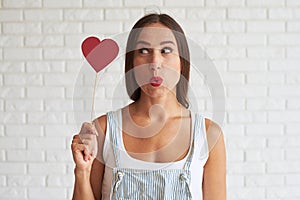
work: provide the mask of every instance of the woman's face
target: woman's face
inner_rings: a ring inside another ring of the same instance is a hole
[[[141,31],[137,41],[134,53],[134,61],[133,59],[135,77],[138,84],[141,88],[144,93],[153,97],[158,95],[160,96],[164,94],[169,91],[175,92],[176,96],[176,85],[180,78],[180,71],[181,69],[177,43],[174,35],[172,31],[167,27],[160,23],[154,23],[144,27]]]

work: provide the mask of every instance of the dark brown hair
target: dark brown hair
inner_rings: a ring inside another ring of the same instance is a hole
[[[176,87],[176,95],[177,99],[184,107],[189,108],[189,103],[187,97],[189,76],[190,72],[190,59],[189,50],[186,38],[182,29],[178,23],[174,19],[169,16],[165,14],[150,14],[145,16],[138,20],[131,30],[127,41],[125,61],[125,70],[126,76],[125,76],[127,92],[132,101],[137,101],[140,97],[141,93],[141,89],[137,83],[132,69],[133,69],[134,52],[136,43],[142,28],[150,24],[155,23],[160,23],[171,29],[175,37],[177,43],[179,55],[180,56],[181,74],[180,79]]]

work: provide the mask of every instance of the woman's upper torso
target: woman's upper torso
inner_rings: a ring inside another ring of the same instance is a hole
[[[190,147],[186,155],[182,159],[172,162],[151,162],[138,159],[133,157],[127,152],[123,141],[122,110],[117,110],[117,111],[108,113],[107,118],[107,123],[106,134],[103,149],[103,154],[105,169],[102,186],[102,200],[110,199],[113,189],[117,189],[115,186],[117,181],[116,181],[114,176],[117,169],[125,169],[124,173],[138,172],[143,171],[150,172],[154,172],[154,177],[160,176],[164,178],[164,182],[171,178],[174,173],[179,170],[188,169],[190,172],[189,189],[193,199],[202,199],[202,191],[203,169],[208,157],[208,147],[206,137],[205,118],[192,112],[190,113],[191,125],[190,133],[191,131]],[[149,183],[153,179],[149,180],[139,179]],[[165,175],[169,173],[170,171],[171,175]],[[170,189],[168,193],[172,192]],[[156,184],[159,188],[159,184]],[[154,192],[155,188],[153,188]]]

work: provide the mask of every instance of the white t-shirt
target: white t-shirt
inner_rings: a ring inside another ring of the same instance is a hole
[[[193,156],[190,168],[191,172],[191,184],[190,186],[193,199],[202,200],[202,190],[203,172],[203,168],[208,158],[208,148],[206,136],[205,119],[203,116],[199,127],[194,127],[195,121],[195,114],[191,113],[192,123],[192,132],[196,128],[200,128],[200,133],[195,139],[194,155]],[[182,169],[190,152],[186,155],[184,159],[178,161],[166,163],[161,163],[149,162],[141,160],[136,159],[130,156],[125,149],[123,142],[121,142],[120,147],[120,155],[119,162],[122,168],[147,169],[151,170],[164,169]],[[106,129],[106,133],[105,140],[103,148],[103,156],[105,165],[105,169],[102,186],[102,199],[107,200],[110,198],[110,194],[112,181],[112,169],[116,167],[115,158],[112,145],[111,134],[108,127]],[[117,118],[118,127],[122,127],[122,116],[121,109],[117,111],[118,120]],[[122,133],[121,129],[118,133],[119,141],[123,141]],[[107,127],[109,126],[108,121],[107,123]]]

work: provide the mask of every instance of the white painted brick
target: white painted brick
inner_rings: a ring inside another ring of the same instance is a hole
[[[64,65],[65,67],[64,61],[56,61],[50,60],[52,61],[47,61],[43,60],[45,61],[28,61],[26,64],[26,71],[29,72],[50,72],[48,71],[55,72],[64,72]]]
[[[259,138],[255,136],[241,136],[235,135],[234,138],[228,138],[228,142],[226,146],[227,146],[228,149],[235,149],[233,150],[240,149],[248,149],[246,150],[255,149],[264,149],[266,146],[266,140],[263,138]]]
[[[226,36],[225,36],[221,34],[215,34],[197,33],[193,33],[189,35],[191,40],[199,45],[207,47],[208,46],[213,46],[226,45]],[[196,51],[191,47],[190,48],[191,54]],[[193,62],[192,63],[193,65]]]
[[[192,8],[187,10],[187,19],[190,20],[202,20],[219,19],[225,19],[226,17],[226,11],[225,9],[217,8]]]
[[[81,21],[79,20],[86,21],[99,21],[104,19],[104,12],[102,9],[98,8],[99,9],[65,9],[64,12],[64,20],[69,21]]]
[[[190,7],[203,6],[204,4],[204,0],[193,1],[193,0],[178,1],[170,0],[164,0],[164,6],[180,7],[178,6]]]
[[[246,24],[247,32],[264,33],[285,32],[285,22],[283,21],[274,21],[268,20],[270,21],[248,21]]]
[[[43,104],[42,100],[29,100],[25,99],[21,100],[14,99],[12,100],[6,101],[5,106],[5,110],[8,111],[42,111],[43,109]]]
[[[26,189],[24,188],[7,187],[2,187],[4,188],[0,188],[0,193],[1,199],[21,199],[26,198]]]
[[[296,110],[300,110],[300,98],[289,98],[287,101],[287,109],[291,109],[292,111],[292,109]]]
[[[287,185],[299,185],[300,183],[300,174],[287,174],[285,175],[286,177],[286,181]]]
[[[1,187],[6,186],[6,176],[1,176],[0,174],[0,185]]]
[[[36,34],[41,33],[41,23],[37,22],[21,22],[23,23],[17,22],[10,22],[8,23],[3,23],[2,26],[2,33],[16,35],[14,34],[20,35],[25,34]]]
[[[248,98],[246,104],[247,110],[284,110],[285,108],[285,100],[280,98]]]
[[[229,135],[240,136],[244,135],[244,127],[243,125],[231,124],[226,124],[223,128],[223,133],[224,131],[225,135],[231,136]]]
[[[27,124],[25,125],[6,125],[6,135],[9,136],[20,136],[21,132],[22,134],[22,135],[27,137],[28,136],[42,136],[43,134],[43,129],[42,125],[35,125]]]
[[[30,98],[49,98],[51,99],[62,98],[64,97],[64,88],[60,87],[27,87],[27,97]],[[49,92],[50,91],[52,92]]]
[[[296,123],[294,124],[288,124],[286,128],[286,133],[289,135],[295,135],[299,134],[300,130],[299,132],[300,128],[300,124]]]
[[[289,58],[293,58],[297,59],[299,58],[300,48],[298,47],[292,47],[288,46],[286,52],[287,50],[287,57]]]
[[[300,2],[297,0],[286,0],[287,7],[288,6],[300,6]]]
[[[221,6],[228,7],[239,6],[243,6],[245,4],[245,0],[205,0],[206,6]]]
[[[63,150],[65,151],[59,150],[61,151],[55,151],[47,150],[46,155],[46,161],[49,162],[71,162],[73,161],[72,156],[72,154],[70,150],[69,149],[67,150]]]
[[[80,58],[81,56],[81,54],[80,49],[74,48],[46,48],[48,49],[44,49],[44,57],[45,59],[54,60],[58,60],[73,59]]]
[[[246,134],[249,135],[259,135],[263,136],[268,135],[283,135],[284,133],[284,129],[283,125],[279,124],[249,124],[245,126],[246,128]]]
[[[61,112],[32,112],[28,113],[28,123],[33,124],[42,124],[46,123],[53,124],[58,124],[65,123],[66,120],[65,113]]]
[[[119,9],[106,9],[105,12],[105,19],[108,20],[126,20],[137,19],[141,17],[143,12],[143,10],[141,9],[126,9],[123,8]]]
[[[266,166],[267,166],[266,171],[270,173],[299,173],[300,171],[299,164],[300,166],[300,161],[293,161],[285,162],[281,162],[277,161],[279,162],[268,162]]]
[[[113,34],[120,33],[122,30],[122,26],[121,22],[115,21],[102,21],[100,22],[87,22],[83,24],[83,29],[84,33],[89,33],[96,34],[100,33],[101,34]]]
[[[228,65],[229,71],[238,71],[242,72],[249,71],[267,71],[267,62],[263,60],[259,60],[247,59],[236,60],[232,59],[233,60],[230,60]]]
[[[33,137],[27,138],[28,149],[32,149],[36,150],[40,149],[41,150],[56,149],[60,149],[61,150],[66,148],[66,145],[64,141],[61,136],[59,137],[49,137],[45,138]]]
[[[28,173],[34,175],[49,175],[47,174],[56,175],[60,175],[65,174],[66,168],[65,164],[61,163],[29,163],[28,166]]]
[[[204,23],[203,21],[195,20],[197,21],[186,20],[182,20],[181,23],[182,26],[185,27],[185,31],[188,32],[199,32],[203,33],[204,31]]]
[[[230,174],[237,174],[242,175],[240,174],[246,175],[255,173],[262,174],[265,172],[265,168],[266,168],[264,163],[256,162],[248,162],[246,163],[230,163],[229,162],[227,170],[228,169],[227,173],[228,172]]]
[[[228,47],[209,47],[206,49],[208,56],[212,59],[223,59],[228,58],[226,59],[237,58],[245,58],[246,56],[246,49],[241,47],[230,47],[226,46]]]
[[[73,187],[74,177],[74,175],[67,175],[61,176],[53,175],[49,175],[47,178],[47,185],[51,187]]]
[[[230,19],[243,20],[247,20],[252,19],[250,20],[259,19],[266,19],[267,17],[267,10],[262,8],[229,8],[228,11],[228,18]]]
[[[5,124],[24,124],[25,122],[25,113],[15,112],[3,112],[5,113],[0,113],[0,121]]]
[[[283,186],[284,184],[284,176],[282,175],[271,174],[273,175],[264,174],[266,175],[250,175],[246,176],[246,185],[252,187],[259,186],[257,187],[272,186]]]
[[[298,15],[295,14],[298,10],[290,8],[270,8],[269,11],[269,18],[272,19],[296,19],[294,18]]]
[[[226,180],[228,188],[236,187],[240,187],[244,186],[244,176],[240,175],[238,175],[228,174],[226,178]]]
[[[226,98],[226,110],[235,111],[245,110],[245,100],[240,98]]]
[[[300,22],[294,21],[288,21],[287,24],[287,32],[300,32]]]
[[[77,8],[81,7],[82,1],[83,0],[66,0],[62,1],[58,0],[43,0],[43,6],[49,8],[70,8],[70,7],[72,8],[77,7]]]
[[[227,153],[226,160],[229,162],[243,162],[244,160],[244,151],[242,150],[232,150],[228,149],[227,151],[226,149],[226,155]]]
[[[69,74],[53,73],[44,75],[45,84],[48,86],[74,86],[75,84],[75,82],[76,74],[72,74],[68,73]]]
[[[43,23],[43,27],[42,29],[43,33],[52,34],[68,34],[66,33],[74,34],[81,33],[82,31],[82,26],[80,22],[48,22],[48,21]]]
[[[4,99],[9,99],[20,98],[24,97],[24,88],[18,87],[2,87],[0,91],[0,97]]]
[[[24,149],[26,146],[26,142],[25,138],[17,137],[4,137],[6,138],[1,138],[0,143],[0,148],[3,149]]]
[[[2,4],[4,8],[37,8],[42,7],[42,0],[2,0]]]
[[[28,186],[32,187],[41,186],[45,186],[45,177],[43,176],[24,175],[21,176],[19,175],[9,175],[7,179],[7,182],[8,186],[17,187],[28,187]]]
[[[284,58],[284,54],[285,54],[284,48],[278,47],[248,47],[247,50],[247,54],[249,58],[260,58],[264,59],[269,58],[269,59],[274,58],[278,59],[279,58]]]
[[[11,175],[11,174],[16,175],[20,175],[25,174],[26,170],[26,164],[24,163],[0,163],[0,174]]]
[[[40,10],[34,9],[27,9],[25,10],[24,11],[24,19],[27,21],[57,21],[62,20],[62,10],[52,10],[44,9]],[[65,2],[67,1],[62,1]],[[74,2],[73,0],[72,2]],[[45,0],[44,1],[45,3]]]
[[[10,35],[8,36],[2,35],[0,39],[0,46],[3,47],[19,47],[23,46],[23,38],[22,36],[14,35]]]
[[[246,161],[250,161],[250,162],[254,161],[255,162],[260,162],[277,161],[284,161],[284,150],[282,149],[275,149],[275,148],[273,149],[255,150],[246,150],[246,156],[245,154],[246,160]]]
[[[262,97],[267,96],[267,87],[265,86],[259,86],[249,85],[245,85],[243,86],[229,86],[227,92],[228,96],[231,97]]]
[[[237,200],[241,200],[241,199],[245,200],[260,199],[264,199],[265,195],[265,190],[263,188],[259,187],[244,187],[242,188],[235,188],[232,192],[228,192],[228,196],[227,194],[228,199]]]
[[[299,115],[299,111],[269,111],[268,114],[268,120],[271,122],[279,122],[279,123],[283,121],[294,122],[300,122]]]
[[[52,125],[49,124],[45,125],[45,135],[49,137],[65,137],[73,135],[78,133],[80,131],[73,125],[68,124],[58,125]]]
[[[297,134],[296,136],[294,135],[290,136],[284,135],[286,136],[272,136],[267,138],[268,142],[267,141],[268,147],[271,147],[284,149],[288,147],[289,148],[297,147],[298,149],[299,145],[300,137],[299,138]]]
[[[46,36],[25,36],[25,45],[28,47],[43,47],[54,46],[52,47],[63,46],[64,44],[64,40],[63,36],[59,35],[53,35],[49,36],[45,35]]]
[[[4,77],[4,84],[10,86],[16,86],[33,85],[42,85],[42,75],[40,74],[5,74]]]
[[[0,162],[2,162],[6,160],[5,150],[4,152],[4,150],[0,150]],[[1,185],[1,181],[0,182],[0,187]],[[1,177],[0,179],[1,180]]]
[[[266,43],[266,37],[265,35],[255,34],[232,34],[228,36],[228,44],[231,45],[240,45],[244,46],[259,45],[265,45]]]
[[[296,97],[300,96],[300,91],[298,86],[292,85],[286,85],[284,86],[270,86],[269,91],[269,95],[273,97],[283,97],[281,96],[290,97]]]
[[[265,73],[258,73],[260,74],[254,73],[247,73],[246,75],[247,83],[252,84],[266,85],[275,84],[284,84],[284,74],[280,73],[272,73],[269,72]]]
[[[83,86],[79,88],[76,88],[76,92],[75,90],[73,94],[73,90],[69,90],[65,91],[68,93],[65,95],[69,98],[80,99],[90,99],[91,96],[92,98],[93,91],[93,87],[87,87]],[[105,87],[97,87],[96,92],[96,97],[105,97]]]
[[[269,43],[272,45],[300,45],[300,38],[299,34],[278,34],[278,35],[273,34],[267,37],[269,37]]]
[[[295,59],[290,59],[286,60],[279,60],[273,61],[271,60],[269,64],[271,72],[272,71],[279,71],[281,72],[282,70],[286,71],[290,71],[294,73],[296,71],[300,71],[299,65],[299,61]]]
[[[285,2],[284,0],[246,0],[246,5],[253,6],[284,6]]]
[[[45,100],[45,111],[79,111],[83,111],[83,106],[84,108],[83,101],[77,100],[76,100]]]
[[[79,74],[83,67],[84,67],[86,66],[82,63],[84,63],[83,58],[80,60],[75,61],[69,60],[66,62],[66,72],[70,72]]]
[[[7,60],[14,60],[12,61],[19,60],[41,60],[42,58],[42,49],[38,48],[5,48],[3,54],[4,52],[4,59]]]
[[[2,22],[17,21],[21,21],[22,19],[22,10],[10,9],[1,9],[0,12],[0,21]]]
[[[245,22],[241,21],[233,21],[227,20],[229,21],[206,21],[206,31],[209,32],[216,32],[221,33],[219,32],[230,33],[238,33],[245,32]]]
[[[184,8],[174,8],[162,7],[160,8],[161,12],[161,13],[165,13],[172,17],[173,18],[180,24],[180,20],[182,20],[186,19],[186,9]],[[153,9],[152,10],[150,7],[149,12],[152,13]],[[157,4],[152,4],[155,5],[159,5]]]
[[[267,120],[267,113],[265,112],[259,111],[261,112],[245,112],[240,111],[236,112],[230,112],[228,115],[228,119],[229,123],[241,123],[258,122],[266,122]]]
[[[44,153],[42,151],[38,150],[32,151],[34,150],[25,150],[27,151],[21,150],[8,150],[7,153],[7,161],[10,162],[18,161],[29,162],[33,161],[37,162],[41,162],[45,160],[44,155]]]
[[[152,8],[152,5],[156,5],[154,6],[158,8],[161,9],[163,4],[163,0],[153,0],[150,2],[147,0],[141,0],[137,1],[133,0],[125,0],[124,3],[125,7],[142,7],[146,9],[149,8],[149,9]]]
[[[300,149],[298,148],[288,148],[285,150],[286,160],[289,161],[299,161],[300,159],[300,155],[299,157],[300,153]]]
[[[66,188],[62,188],[46,187],[38,187],[34,188],[29,188],[28,191],[28,195],[29,199],[41,199],[39,198],[43,197],[43,199],[48,200],[54,199],[61,200],[66,199],[66,197],[67,193]]]
[[[83,6],[86,7],[91,7],[96,8],[101,7],[99,8],[108,7],[118,7],[122,6],[122,0],[100,0],[102,1],[94,0],[83,0]]]

